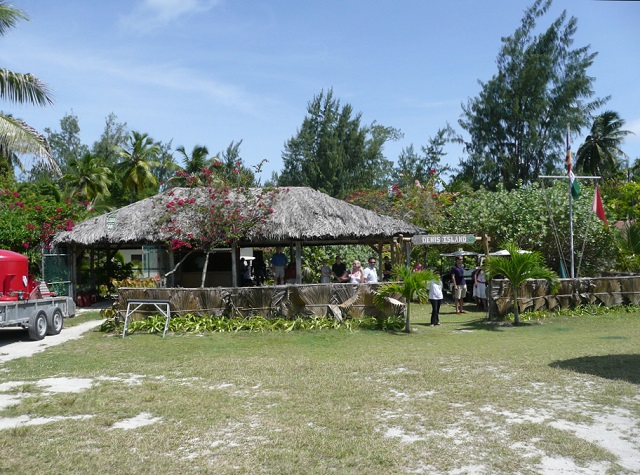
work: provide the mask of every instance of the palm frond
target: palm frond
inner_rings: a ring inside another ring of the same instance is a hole
[[[5,115],[0,114],[0,143],[5,153],[28,154],[33,154],[39,162],[43,164],[46,168],[60,177],[61,173],[59,166],[53,157],[48,143],[45,137],[27,124],[21,120]]]

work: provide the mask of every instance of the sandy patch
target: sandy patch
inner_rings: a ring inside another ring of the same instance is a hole
[[[67,328],[63,328],[62,332],[57,335],[46,336],[43,340],[37,341],[20,341],[0,347],[0,363],[4,363],[11,360],[23,357],[29,357],[36,353],[41,352],[52,346],[58,345],[71,340],[79,339],[85,332],[97,327],[102,324],[103,320],[93,320],[82,324]]]
[[[123,420],[112,425],[112,429],[120,429],[129,430],[150,425],[160,422],[163,419],[159,417],[153,417],[151,413],[143,412],[136,416],[135,417]]]
[[[92,418],[92,415],[65,416],[41,417],[32,418],[26,414],[21,416],[6,418],[0,418],[0,430],[17,428],[23,426],[32,426],[43,425],[49,423],[67,420],[82,420]]]

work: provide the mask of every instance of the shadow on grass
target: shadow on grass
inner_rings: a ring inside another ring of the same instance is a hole
[[[588,356],[553,362],[550,365],[551,367],[563,369],[585,374],[593,375],[613,380],[623,380],[635,384],[640,384],[640,355],[636,354],[620,354],[616,355]]]
[[[462,322],[460,325],[461,328],[471,330],[481,330],[499,332],[505,331],[506,328],[525,328],[531,326],[531,323],[527,322],[521,322],[516,326],[509,322],[497,321],[491,321],[483,319],[470,320],[472,321]]]

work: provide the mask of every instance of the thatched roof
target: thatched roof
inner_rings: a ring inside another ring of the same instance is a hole
[[[409,237],[424,231],[406,222],[364,209],[306,187],[291,187],[280,191],[273,204],[274,211],[265,223],[256,226],[240,244],[244,246],[268,246],[303,241],[305,245],[318,244],[349,244],[386,241],[393,236],[402,235]],[[76,224],[73,230],[58,233],[54,239],[54,244],[74,244],[90,247],[100,247],[111,245],[130,247],[146,244],[159,244],[171,237],[161,229],[160,220],[164,215],[167,202],[174,200],[194,198],[199,201],[205,199],[206,191],[196,188],[173,188],[119,209]]]

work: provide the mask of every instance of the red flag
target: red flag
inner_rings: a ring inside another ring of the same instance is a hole
[[[592,210],[597,216],[599,218],[607,224],[608,222],[604,210],[598,186],[596,184],[594,198],[592,206]]]

